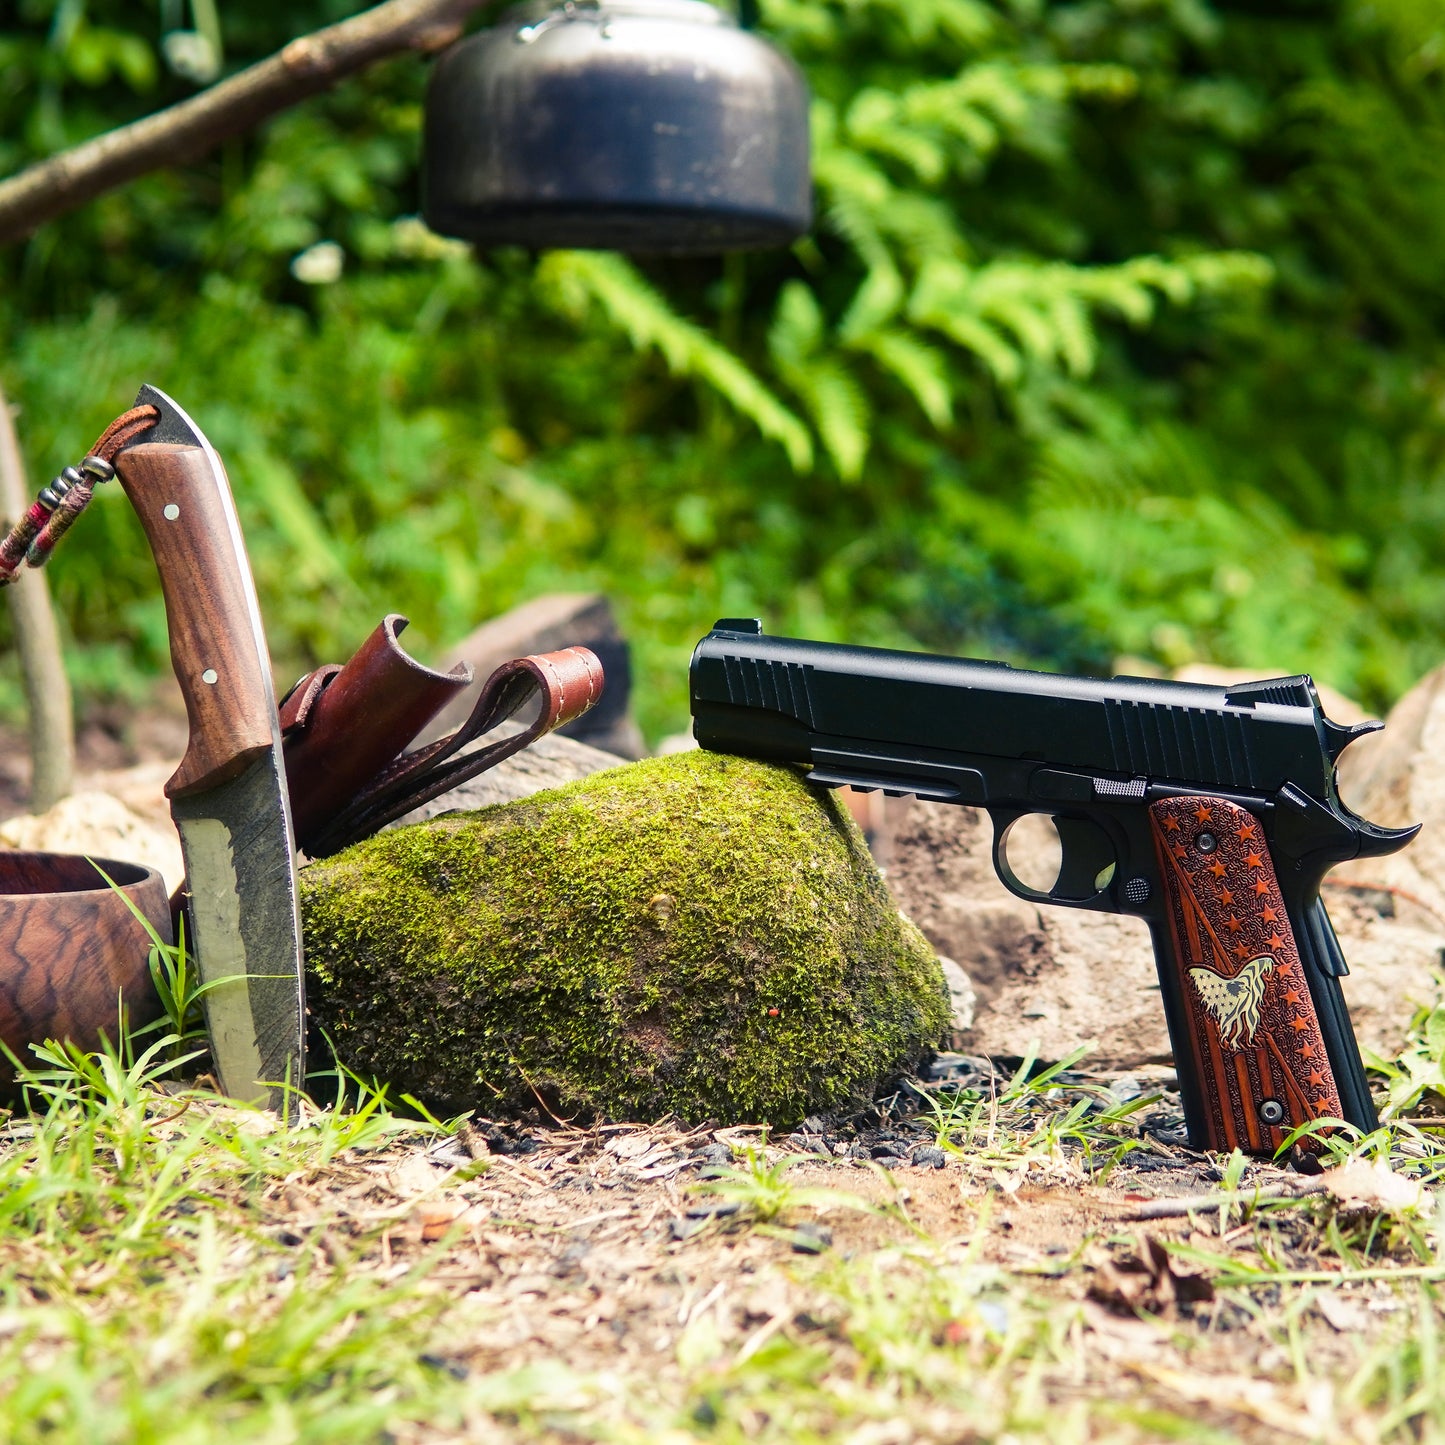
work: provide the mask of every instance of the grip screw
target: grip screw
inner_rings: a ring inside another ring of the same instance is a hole
[[[1208,854],[1214,852],[1218,846],[1218,841],[1215,835],[1206,831],[1200,833],[1195,840],[1195,846],[1201,853]]]
[[[1258,1115],[1264,1124],[1271,1126],[1279,1124],[1285,1118],[1285,1110],[1281,1103],[1277,1100],[1270,1098],[1261,1101],[1258,1106]]]

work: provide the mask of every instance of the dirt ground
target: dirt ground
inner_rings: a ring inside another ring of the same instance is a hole
[[[653,1379],[677,1373],[689,1337],[705,1324],[735,1359],[754,1355],[771,1336],[829,1330],[829,1300],[819,1304],[809,1285],[816,1272],[926,1239],[932,1260],[956,1260],[1022,1284],[1041,1311],[1065,1307],[1084,1325],[1091,1361],[1079,1388],[1140,1392],[1237,1439],[1334,1438],[1297,1382],[1287,1383],[1289,1349],[1269,1317],[1280,1291],[1253,1298],[1212,1289],[1208,1275],[1164,1251],[1171,1245],[1257,1262],[1258,1225],[1198,1207],[1197,1195],[1220,1187],[1220,1161],[1152,1143],[1098,1184],[1068,1152],[989,1162],[985,1153],[952,1155],[944,1165],[887,1167],[854,1157],[796,1164],[783,1177],[807,1207],[785,1206],[772,1226],[759,1223],[755,1206],[709,1192],[708,1174],[736,1177],[738,1158],[779,1159],[762,1129],[610,1126],[584,1131],[480,1124],[425,1147],[335,1167],[318,1179],[279,1188],[270,1203],[276,1227],[300,1246],[334,1251],[340,1237],[384,1223],[369,1264],[401,1276],[423,1255],[435,1261],[430,1283],[460,1301],[444,1362],[459,1374],[490,1372],[562,1358],[571,1369]],[[1368,1283],[1319,1296],[1302,1325],[1314,1374],[1348,1374],[1361,1344],[1384,1329],[1403,1304],[1388,1287]],[[1240,1184],[1253,1195],[1300,1195],[1319,1186],[1292,1170],[1252,1164]],[[1302,1217],[1274,1233],[1313,1257],[1319,1231]],[[1172,1217],[1140,1218],[1185,1198],[1196,1204]]]

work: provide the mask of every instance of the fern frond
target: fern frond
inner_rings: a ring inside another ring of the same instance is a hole
[[[838,326],[838,338],[845,344],[850,344],[857,339],[882,327],[896,315],[906,298],[905,284],[901,275],[886,251],[880,246],[874,256],[869,258],[872,262]]]
[[[790,383],[803,399],[820,437],[840,476],[844,481],[853,482],[860,478],[870,443],[871,407],[864,389],[837,361],[814,359],[802,372],[789,377]]]
[[[936,140],[918,130],[899,123],[901,106],[897,97],[881,89],[869,88],[859,92],[850,106],[846,118],[846,128],[851,140],[869,150],[901,161],[910,168],[918,179],[928,185],[936,184],[944,175],[948,164],[947,152]],[[983,128],[991,134],[992,128],[982,121]]]
[[[933,425],[940,430],[952,425],[953,416],[953,396],[946,357],[941,352],[902,329],[868,332],[849,343],[853,348],[870,355],[881,368],[895,378],[910,394]]]
[[[1250,288],[1266,282],[1271,272],[1267,262],[1246,253],[1217,253],[1174,262],[1153,256],[1139,257],[1115,267],[1089,267],[1004,261],[971,268],[955,260],[935,260],[922,266],[907,311],[914,324],[937,330],[979,355],[1001,381],[1014,382],[1022,375],[1022,355],[1044,366],[1060,366],[1072,376],[1085,376],[1094,369],[1097,347],[1089,312],[1110,311],[1139,327],[1153,319],[1159,296],[1185,304],[1199,292]]]
[[[769,349],[779,374],[804,404],[830,457],[844,481],[857,480],[868,450],[871,409],[863,389],[827,347],[826,321],[815,296],[807,286],[795,280],[783,286],[769,335]]]
[[[775,362],[782,366],[802,365],[819,347],[824,333],[824,320],[821,308],[812,290],[801,281],[794,280],[785,284],[780,293],[769,335],[769,348]]]
[[[594,302],[612,323],[625,332],[635,349],[657,348],[674,374],[694,376],[706,381],[740,413],[753,422],[763,434],[783,446],[795,470],[807,471],[813,463],[813,444],[805,424],[779,400],[739,358],[696,325],[679,316],[650,284],[624,258],[611,253],[552,252],[538,264],[540,294],[555,296],[561,309],[580,321]]]

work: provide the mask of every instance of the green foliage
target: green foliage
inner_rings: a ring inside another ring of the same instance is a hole
[[[32,1112],[0,1129],[0,1302],[11,1325],[0,1340],[0,1403],[7,1441],[188,1441],[284,1439],[352,1441],[390,1438],[386,1426],[447,1411],[438,1394],[453,1382],[422,1354],[443,1303],[423,1290],[425,1265],[386,1279],[351,1267],[360,1251],[331,1235],[333,1268],[291,1246],[268,1212],[267,1194],[348,1152],[353,1161],[402,1136],[429,1132],[391,1116],[376,1096],[358,1098],[356,1112],[308,1110],[300,1127],[281,1129],[267,1113],[227,1107],[211,1096],[158,1089],[169,1036],[132,1062],[110,1046],[90,1055],[69,1045],[45,1045],[19,1077]]]
[[[1438,659],[1445,620],[1445,426],[1434,340],[1445,313],[1445,116],[1439,11],[1411,0],[1303,1],[1281,12],[1236,3],[766,0],[764,25],[802,64],[812,85],[818,227],[789,253],[647,264],[583,254],[473,256],[413,220],[423,67],[407,58],[374,69],[209,157],[113,193],[0,257],[0,376],[14,396],[37,483],[74,458],[144,379],[177,394],[227,456],[282,668],[347,654],[384,609],[406,610],[436,648],[498,610],[547,588],[606,587],[639,651],[642,721],[653,736],[681,722],[686,648],[717,614],[761,613],[775,628],[1100,670],[1121,653],[1166,668],[1196,660],[1311,671],[1381,706]],[[25,0],[0,29],[0,170],[190,94],[216,44],[203,7]],[[73,535],[53,567],[83,691],[117,690],[164,666],[164,631],[150,559],[125,507],[109,496]],[[220,6],[224,67],[234,69],[352,8],[340,0]]]
[[[1407,1042],[1397,1059],[1392,1061],[1373,1056],[1369,1059],[1370,1067],[1387,1081],[1385,1098],[1380,1111],[1382,1118],[1389,1120],[1408,1114],[1427,1099],[1436,1106],[1445,1101],[1445,1007],[1417,1010]]]
[[[771,1163],[764,1154],[749,1146],[743,1152],[739,1163],[694,1186],[694,1192],[713,1197],[743,1212],[748,1222],[775,1226],[799,1209],[810,1208],[822,1211],[839,1208],[877,1214],[877,1207],[857,1195],[828,1186],[807,1186],[787,1177],[796,1167],[810,1161],[807,1155],[783,1155]]]
[[[1037,1051],[1032,1046],[1005,1087],[994,1094],[942,1085],[930,1090],[922,1102],[921,1113],[933,1130],[936,1145],[954,1154],[1027,1167],[1028,1160],[1056,1160],[1064,1150],[1078,1150],[1085,1166],[1100,1183],[1141,1143],[1132,1117],[1157,1101],[1159,1094],[1146,1094],[1121,1102],[1107,1089],[1070,1080],[1069,1073],[1091,1051],[1091,1042],[1036,1073]]]

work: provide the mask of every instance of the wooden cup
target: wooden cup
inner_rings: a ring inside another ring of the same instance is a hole
[[[155,870],[124,862],[53,853],[0,851],[0,1040],[23,1064],[33,1061],[30,1044],[65,1039],[88,1051],[99,1047],[101,1035],[118,1040],[122,1006],[131,1029],[155,1020],[162,1011],[148,968],[151,940],[120,895],[134,903],[164,941],[172,941],[171,915],[163,880]],[[14,1097],[14,1069],[0,1054],[0,1095]],[[107,885],[96,866],[114,880],[119,892]]]

